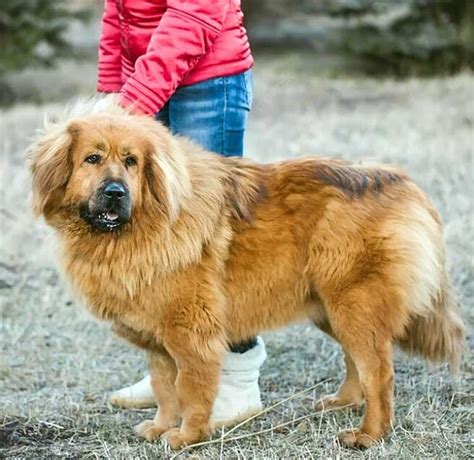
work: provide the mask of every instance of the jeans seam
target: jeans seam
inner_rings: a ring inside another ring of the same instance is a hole
[[[227,88],[226,81],[227,80],[223,79],[223,87],[224,99],[223,116],[222,137],[222,151],[223,155],[226,155],[226,145],[225,141],[226,137],[226,122],[227,102]]]
[[[249,111],[250,109],[250,105],[249,88],[250,84],[249,83],[249,76],[248,72],[250,71],[246,71],[244,74],[245,95],[246,100],[246,104],[248,108]]]

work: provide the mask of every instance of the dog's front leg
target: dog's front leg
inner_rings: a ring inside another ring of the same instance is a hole
[[[152,387],[158,407],[154,420],[146,420],[135,427],[135,430],[138,435],[150,441],[157,439],[164,433],[177,426],[179,420],[180,412],[175,385],[177,374],[176,363],[166,350],[163,349],[159,351],[155,350],[148,353],[149,359],[149,369]]]
[[[181,334],[174,330],[173,337],[165,341],[165,345],[177,363],[178,373],[175,385],[182,417],[182,423],[179,429],[173,429],[164,434],[163,437],[173,449],[178,449],[184,446],[203,440],[211,435],[211,427],[210,420],[214,401],[217,395],[222,358],[225,350],[224,341],[221,337],[207,337],[202,331],[196,332],[185,331]]]

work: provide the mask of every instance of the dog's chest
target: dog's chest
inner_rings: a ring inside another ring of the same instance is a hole
[[[87,308],[95,315],[104,320],[123,316],[132,309],[141,310],[143,301],[147,296],[153,281],[147,279],[132,266],[126,267],[114,267],[113,265],[99,262],[95,263],[86,263],[82,261],[66,261],[66,271],[75,290],[85,301]]]
[[[173,277],[167,278],[162,276],[158,273],[149,270],[145,273],[130,264],[128,268],[122,267],[118,270],[110,265],[97,263],[88,266],[75,263],[70,265],[73,270],[68,270],[73,286],[84,299],[88,309],[96,316],[105,320],[114,320],[118,318],[129,327],[138,330],[146,330],[151,327],[156,331],[169,305],[179,301],[179,293],[184,291],[182,286],[179,290],[179,284]]]

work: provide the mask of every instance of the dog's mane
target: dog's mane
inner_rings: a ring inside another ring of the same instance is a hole
[[[232,212],[233,217],[248,222],[252,221],[255,207],[268,196],[266,180],[266,174],[267,168],[261,165],[240,159],[238,160],[226,158],[224,161],[229,168],[227,175],[225,176],[225,180],[227,191],[227,195]]]

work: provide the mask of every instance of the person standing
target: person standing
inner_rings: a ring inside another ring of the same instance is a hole
[[[253,60],[245,28],[239,0],[105,0],[99,51],[97,91],[101,93],[117,93],[121,105],[136,113],[152,116],[169,127],[173,133],[188,137],[208,150],[226,156],[242,156],[248,115],[252,102],[252,72]],[[230,345],[223,364],[218,395],[214,405],[213,422],[219,425],[229,425],[260,411],[262,407],[258,382],[260,367],[266,358],[265,345],[259,336],[244,343]],[[156,404],[148,375],[139,382],[111,393],[110,402],[114,405],[124,407],[151,407]]]

